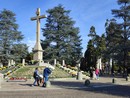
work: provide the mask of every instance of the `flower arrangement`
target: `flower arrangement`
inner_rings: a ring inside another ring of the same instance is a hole
[[[25,78],[21,77],[12,77],[8,79],[7,82],[12,81],[27,81],[27,80],[26,76]]]

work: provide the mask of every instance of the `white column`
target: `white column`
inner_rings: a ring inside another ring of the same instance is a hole
[[[112,58],[110,58],[110,68],[112,68]]]
[[[100,57],[99,62],[99,69],[102,69],[102,59]]]
[[[101,60],[103,59],[99,58],[98,57],[96,66],[98,69],[102,69],[102,64]]]
[[[9,59],[8,62],[8,67],[11,66],[10,61]]]
[[[25,66],[25,59],[22,59],[22,66]]]
[[[4,74],[0,73],[0,87],[1,89],[1,84],[3,80],[3,75]]]
[[[99,59],[97,59],[96,68],[99,69]]]
[[[42,65],[44,62],[42,59],[41,61]]]
[[[65,62],[66,61],[62,60],[62,66],[65,66]]]
[[[54,65],[58,64],[57,63],[56,59],[54,59]]]
[[[112,65],[112,58],[110,58],[109,65],[109,73],[111,73]]]
[[[11,61],[11,65],[14,65],[14,61],[12,59]]]
[[[4,64],[0,63],[0,67],[3,67],[3,65]]]
[[[80,71],[80,62],[77,67],[78,67],[78,71]]]

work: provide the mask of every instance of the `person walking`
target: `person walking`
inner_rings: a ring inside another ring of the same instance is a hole
[[[96,79],[99,80],[99,69],[97,67],[95,71],[96,77]]]
[[[34,82],[32,86],[36,86],[38,85],[39,87],[39,74],[38,67],[36,67],[33,75],[34,79]],[[36,84],[37,81],[37,85]]]

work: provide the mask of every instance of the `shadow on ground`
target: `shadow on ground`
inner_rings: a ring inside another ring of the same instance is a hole
[[[113,86],[103,87],[97,88],[85,89],[86,91],[90,91],[96,93],[101,93],[113,95],[125,97],[130,98],[130,85],[117,85]]]
[[[31,84],[18,84],[24,86],[29,86],[29,87],[33,85]]]
[[[119,85],[107,83],[92,83],[88,86],[86,86],[85,87],[84,82],[78,82],[80,81],[75,82],[71,81],[67,82],[69,81],[51,81],[51,84],[54,86],[66,89],[70,89],[79,90],[87,91],[95,93],[98,93],[112,95],[119,96],[130,98],[130,85]]]

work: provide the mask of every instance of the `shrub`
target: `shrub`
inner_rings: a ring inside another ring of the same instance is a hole
[[[56,64],[56,67],[60,67],[62,65],[60,64]]]
[[[81,72],[87,76],[89,76],[91,75],[87,72]]]

